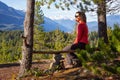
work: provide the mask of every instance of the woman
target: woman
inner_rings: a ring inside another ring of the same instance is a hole
[[[76,36],[75,40],[72,45],[70,45],[64,48],[63,51],[73,50],[80,49],[85,49],[86,44],[88,44],[88,28],[86,22],[86,15],[82,12],[78,12],[80,11],[76,12],[75,17],[75,19],[78,24],[76,30]],[[76,64],[78,65],[75,65],[72,63],[76,61],[73,61],[77,59],[78,60],[77,56],[73,53],[68,53],[66,56],[66,67],[64,68],[70,68],[79,66],[82,64],[78,64],[81,62],[79,61],[80,62]],[[54,61],[50,67],[51,68],[53,68],[57,66],[60,66],[60,62],[62,59],[62,58],[61,54],[58,54],[54,55]]]
[[[76,23],[77,21],[76,33],[76,37],[72,45],[66,47],[62,50],[68,51],[66,50],[72,50],[81,49],[79,50],[84,49],[85,49],[86,44],[88,44],[88,28],[86,22],[86,16],[84,12],[82,12],[78,11],[77,13],[76,11],[75,17]],[[73,64],[73,60],[78,58],[77,57],[74,53],[68,53],[66,56],[66,64],[67,64],[66,68],[71,68],[77,66]],[[77,63],[77,65],[82,65],[78,63]]]

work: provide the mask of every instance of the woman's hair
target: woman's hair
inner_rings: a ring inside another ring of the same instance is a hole
[[[75,13],[78,14],[79,18],[80,16],[81,18],[86,24],[86,16],[84,12],[82,12],[79,11]],[[76,16],[76,15],[75,14],[75,16]]]

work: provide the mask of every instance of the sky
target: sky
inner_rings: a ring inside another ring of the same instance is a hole
[[[71,7],[71,10],[64,10],[64,11],[60,9],[57,9],[53,6],[51,6],[51,9],[49,9],[45,6],[41,7],[45,16],[53,20],[64,19],[69,19],[74,20],[74,16],[76,11],[77,11],[75,8]],[[22,10],[26,11],[26,1],[28,0],[0,0],[1,1],[9,6],[14,8],[18,10]],[[87,16],[87,20],[88,22],[93,21],[97,21],[97,19],[95,15],[90,15],[92,14],[88,13],[85,15]]]

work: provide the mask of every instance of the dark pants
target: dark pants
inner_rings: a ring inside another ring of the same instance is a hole
[[[85,49],[86,44],[84,43],[76,43],[78,44],[74,44],[67,46],[63,49],[65,51],[72,50],[81,49],[79,50]],[[78,59],[77,55],[76,54],[71,52],[72,53],[68,53],[66,56],[66,64],[69,65],[73,65],[72,62],[73,59]]]
[[[84,49],[85,49],[85,45],[87,44],[83,43],[77,43],[79,44],[74,44],[67,46],[62,50],[65,51],[72,50],[81,49],[79,50]],[[66,59],[65,57],[66,61],[66,64],[69,65],[73,65],[72,62],[73,64],[72,60],[74,59],[78,59],[77,55],[73,53],[69,53],[67,54],[66,55]],[[53,56],[54,61],[50,67],[51,68],[53,68],[59,65],[60,65],[60,60],[62,60],[62,55],[60,54],[54,54],[54,58]]]

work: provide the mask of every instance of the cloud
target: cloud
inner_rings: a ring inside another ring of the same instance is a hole
[[[74,18],[69,16],[60,15],[57,15],[53,16],[45,16],[48,17],[53,20],[54,20],[67,19],[74,20]]]

